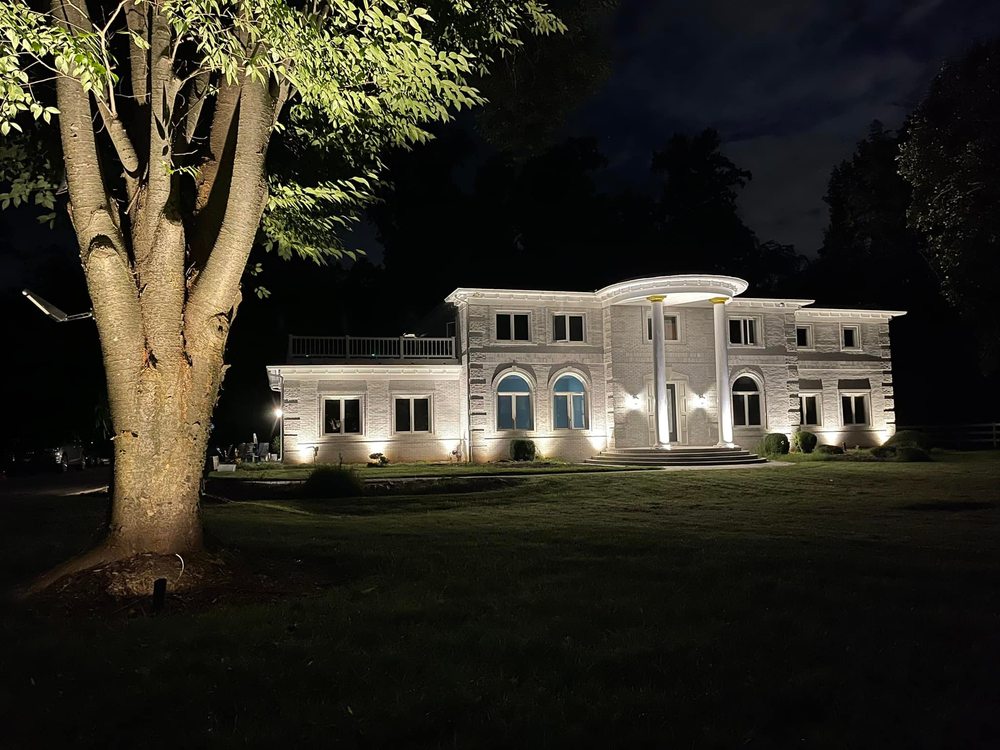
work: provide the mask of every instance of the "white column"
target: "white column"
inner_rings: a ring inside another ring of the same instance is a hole
[[[729,382],[730,374],[728,359],[728,335],[726,319],[725,304],[730,300],[725,297],[717,297],[710,299],[713,305],[716,373],[718,401],[719,433],[719,446],[734,446],[732,407],[732,395]]]
[[[654,368],[654,385],[656,440],[656,448],[670,449],[670,418],[666,382],[665,345],[663,305],[664,295],[654,295],[646,298],[652,303],[652,329]]]

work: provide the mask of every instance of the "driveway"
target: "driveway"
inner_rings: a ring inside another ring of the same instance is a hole
[[[12,476],[0,479],[0,502],[17,497],[56,496],[70,497],[102,490],[107,488],[111,476],[110,467],[95,467],[80,471],[72,469],[64,473],[38,473]]]

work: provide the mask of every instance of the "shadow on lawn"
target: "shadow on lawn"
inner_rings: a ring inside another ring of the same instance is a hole
[[[994,502],[974,501],[937,501],[935,502],[925,502],[909,504],[901,507],[902,510],[915,511],[930,511],[953,512],[988,510],[993,509],[998,506]]]

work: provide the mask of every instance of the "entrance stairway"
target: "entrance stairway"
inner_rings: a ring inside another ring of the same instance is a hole
[[[701,466],[705,467],[756,464],[766,463],[766,459],[741,448],[683,446],[666,450],[649,447],[641,448],[607,449],[598,455],[586,460],[587,464],[663,467]]]

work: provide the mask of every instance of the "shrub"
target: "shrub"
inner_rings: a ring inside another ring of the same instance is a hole
[[[382,467],[388,465],[390,462],[388,458],[381,452],[376,452],[369,455],[370,460],[367,465],[370,467]]]
[[[770,433],[765,435],[761,444],[761,452],[765,455],[784,455],[789,453],[789,442],[787,436],[782,433]]]
[[[926,462],[931,460],[929,453],[921,447],[902,445],[895,449],[895,460],[901,462]]]
[[[843,447],[834,445],[821,444],[816,447],[816,453],[831,455],[842,455],[844,452]]]
[[[276,436],[271,439],[270,445],[270,453],[277,454],[281,454],[281,440],[280,436]]]
[[[511,441],[510,448],[510,452],[511,458],[515,461],[534,461],[536,453],[536,446],[532,440],[524,439],[516,439]]]
[[[809,455],[816,447],[818,440],[817,436],[813,433],[801,430],[794,433],[793,438],[793,447],[797,450]]]
[[[925,434],[915,430],[903,430],[896,433],[886,441],[884,445],[892,448],[907,447],[914,447],[922,449],[924,451],[930,450],[932,446],[930,438]]]
[[[896,449],[891,446],[884,445],[882,446],[878,446],[871,449],[871,454],[878,459],[894,459],[896,456]]]
[[[302,495],[307,498],[332,498],[355,497],[364,494],[364,485],[355,472],[337,467],[319,467],[314,470],[306,480],[302,489]]]

